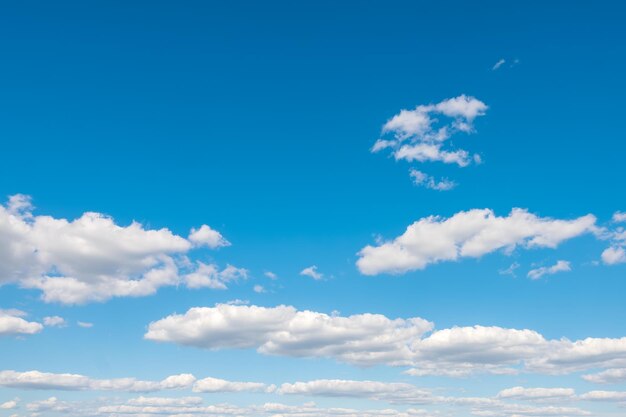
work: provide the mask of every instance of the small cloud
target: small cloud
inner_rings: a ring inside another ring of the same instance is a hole
[[[305,276],[311,277],[315,280],[321,280],[324,276],[323,274],[318,272],[316,267],[318,266],[314,265],[303,269],[300,273],[300,275]]]
[[[93,327],[93,323],[87,322],[78,321],[77,324],[79,327],[86,328],[91,328]]]
[[[276,273],[270,271],[266,271],[265,273],[264,271],[264,276],[265,276],[270,279],[274,280],[278,279],[278,277]]]
[[[534,280],[541,278],[544,275],[551,275],[560,272],[566,272],[571,270],[570,262],[561,260],[559,260],[555,265],[548,267],[542,267],[530,270],[527,275],[530,278]]]
[[[520,264],[516,262],[513,262],[508,268],[500,270],[497,272],[501,275],[510,275],[514,277],[516,277],[515,270],[519,268],[520,266]]]
[[[230,242],[225,239],[219,232],[213,229],[207,225],[203,225],[198,229],[192,228],[189,236],[189,240],[196,246],[206,246],[212,249],[215,249],[220,247],[231,246]]]
[[[492,68],[493,71],[497,70],[503,65],[507,62],[506,61],[505,59],[500,59],[500,60],[496,62],[494,66]]]
[[[19,400],[19,398],[15,398],[14,400],[7,401],[3,403],[0,403],[0,409],[3,410],[9,410],[17,408]]]
[[[47,316],[49,317],[44,317],[43,321],[45,326],[52,327],[65,327],[66,323],[65,319],[59,316]]]
[[[602,252],[601,257],[602,261],[608,265],[612,265],[626,262],[626,250],[622,247],[618,246],[614,246],[608,248]]]
[[[444,178],[438,181],[434,177],[427,174],[421,171],[414,169],[410,169],[410,177],[412,178],[415,185],[424,187],[430,189],[440,191],[445,191],[450,190],[456,186],[456,182]]]
[[[225,304],[229,305],[238,306],[247,305],[251,303],[247,300],[236,299],[226,302]]]
[[[618,211],[613,214],[612,220],[617,223],[620,222],[626,222],[626,212],[620,212]]]
[[[259,293],[264,293],[266,292],[265,288],[261,285],[255,285],[253,288],[254,292]]]

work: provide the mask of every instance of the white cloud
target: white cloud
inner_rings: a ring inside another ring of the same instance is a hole
[[[255,382],[234,382],[216,378],[207,378],[196,381],[193,387],[194,392],[212,393],[217,392],[273,392],[276,386]]]
[[[167,342],[210,349],[255,349],[262,354],[298,357],[325,357],[356,365],[383,365],[409,367],[406,373],[414,376],[439,375],[462,377],[478,373],[511,374],[526,372],[545,374],[565,374],[589,369],[626,367],[626,339],[594,338],[572,341],[565,338],[549,340],[534,330],[505,328],[493,326],[477,326],[455,327],[433,331],[433,324],[421,318],[393,319],[374,314],[363,314],[344,317],[309,311],[299,311],[289,306],[267,307],[218,304],[214,307],[195,307],[182,314],[175,314],[149,324],[145,339],[160,342]]]
[[[619,383],[626,381],[626,368],[616,368],[612,369],[608,369],[594,374],[583,375],[583,379],[589,382],[602,384]]]
[[[86,328],[91,328],[93,327],[93,323],[88,322],[78,321],[77,324],[79,327]]]
[[[11,196],[6,206],[0,205],[0,284],[15,283],[25,288],[42,290],[43,301],[70,304],[78,304],[95,301],[105,301],[113,297],[136,297],[154,294],[160,287],[176,285],[181,282],[180,270],[190,269],[183,257],[195,246],[204,245],[211,247],[222,246],[228,244],[219,233],[204,225],[197,230],[192,230],[189,240],[177,235],[166,229],[147,229],[136,221],[125,227],[116,224],[112,218],[100,213],[88,212],[73,220],[33,214],[29,197],[21,195]],[[189,274],[199,272],[192,269]]]
[[[560,401],[571,400],[575,398],[575,391],[571,388],[527,388],[519,386],[500,391],[497,398],[508,399],[526,400],[533,401]]]
[[[278,279],[278,277],[276,273],[270,271],[266,271],[265,273],[264,271],[264,276],[265,276],[270,279],[274,280]]]
[[[300,273],[300,275],[305,276],[311,277],[315,280],[321,280],[324,276],[323,274],[318,272],[317,270],[317,266],[314,265],[303,269]]]
[[[496,63],[492,68],[494,71],[499,69],[500,67],[506,63],[506,61],[505,59],[501,59],[496,62]]]
[[[456,149],[444,146],[451,137],[458,133],[474,133],[473,123],[475,118],[484,115],[488,107],[481,101],[473,97],[462,95],[457,97],[444,100],[437,104],[419,105],[413,110],[402,110],[385,123],[382,129],[383,138],[379,139],[372,147],[371,152],[379,152],[388,148],[396,160],[405,160],[411,162],[442,162],[446,164],[455,164],[461,167],[467,166],[473,162],[480,163],[480,155],[472,155],[464,149]],[[449,188],[451,182],[445,182]]]
[[[626,251],[624,247],[618,246],[613,246],[608,248],[602,252],[601,257],[603,262],[608,265],[612,265],[626,262]]]
[[[555,274],[559,272],[566,272],[571,270],[570,262],[561,260],[558,260],[556,264],[549,267],[542,267],[530,270],[527,275],[530,278],[534,280],[538,279],[545,275],[550,275]]]
[[[240,306],[219,304],[214,307],[202,307],[192,308],[182,315],[175,314],[150,324],[144,337],[149,340],[161,342],[171,342],[210,349],[237,348],[253,348],[264,354],[305,357],[333,357],[345,362],[359,364],[392,363],[405,361],[411,357],[410,345],[431,328],[432,324],[425,320],[418,318],[392,320],[382,315],[370,314],[353,315],[348,317],[336,316],[310,311],[297,311],[294,307],[282,306],[271,308],[252,306]]]
[[[435,190],[440,191],[445,191],[450,190],[456,186],[454,182],[444,178],[438,181],[433,177],[418,170],[412,169],[410,171],[410,175],[415,185],[422,186],[426,188]]]
[[[360,251],[357,266],[361,272],[367,275],[373,275],[381,273],[401,273],[424,268],[430,264],[445,261],[454,261],[464,257],[477,258],[500,249],[512,250],[518,246],[526,248],[556,248],[561,242],[585,233],[595,231],[596,218],[591,214],[572,220],[563,220],[539,217],[523,209],[514,208],[507,217],[498,217],[489,209],[476,209],[457,213],[448,219],[435,216],[423,218],[409,226],[403,234],[391,241],[382,243],[378,246],[367,246]]]
[[[0,310],[0,337],[5,336],[30,335],[38,333],[42,331],[44,326],[41,323],[28,321],[23,318],[26,314],[20,310],[10,309],[8,310]]]
[[[194,271],[188,274],[184,275],[184,279],[188,287],[193,289],[202,288],[221,289],[219,290],[227,289],[227,284],[231,282],[235,282],[241,279],[247,279],[248,275],[248,270],[241,268],[239,268],[229,265],[220,272],[215,264],[205,264],[201,262],[197,262],[197,267]]]
[[[4,410],[8,410],[17,408],[19,400],[17,399],[13,399],[15,400],[10,400],[3,403],[0,403],[0,409]]]
[[[595,401],[618,402],[622,402],[626,403],[626,391],[591,391],[580,396],[584,400]]]
[[[620,212],[618,211],[613,214],[612,220],[617,223],[624,222],[626,222],[626,212]]]
[[[254,292],[259,293],[264,293],[266,292],[265,288],[261,285],[254,285],[253,290]]]
[[[501,275],[510,275],[514,277],[516,277],[515,270],[517,270],[520,266],[521,265],[517,262],[513,262],[508,268],[500,270],[497,272]]]
[[[43,321],[45,326],[52,327],[62,327],[66,326],[66,320],[59,316],[47,316],[49,317],[44,317]]]
[[[36,371],[19,372],[11,370],[0,371],[0,386],[25,389],[88,390],[143,392],[147,392],[171,389],[190,388],[195,381],[193,375],[185,374],[170,376],[161,381],[143,381],[132,378],[102,379],[94,379],[78,374],[69,374],[47,373]]]
[[[189,235],[189,240],[196,246],[206,246],[212,249],[231,245],[219,232],[213,229],[207,225],[203,225],[198,229],[192,229]]]

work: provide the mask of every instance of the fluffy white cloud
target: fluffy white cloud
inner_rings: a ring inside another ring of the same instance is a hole
[[[589,382],[602,384],[617,383],[626,381],[626,368],[616,368],[612,369],[608,369],[599,373],[583,375],[583,379]]]
[[[47,316],[49,317],[44,317],[43,321],[45,326],[52,327],[63,327],[67,324],[66,323],[65,319],[59,316]]]
[[[33,214],[33,209],[28,196],[17,195],[11,197],[6,206],[0,205],[0,284],[16,283],[23,287],[42,290],[44,301],[72,304],[106,300],[113,297],[134,297],[154,294],[161,286],[176,285],[181,282],[180,269],[191,269],[181,260],[194,246],[203,245],[211,247],[223,246],[228,244],[219,233],[204,225],[197,230],[193,229],[188,241],[165,228],[154,230],[144,228],[141,224],[134,222],[127,226],[119,226],[111,217],[98,213],[88,212],[73,220]],[[192,269],[188,275],[203,272]],[[226,280],[219,276],[221,285]]]
[[[211,349],[230,348],[254,348],[265,354],[305,357],[335,357],[342,361],[357,364],[392,363],[405,361],[411,357],[411,344],[432,328],[431,322],[418,318],[391,320],[384,316],[373,314],[363,314],[344,317],[309,311],[297,311],[294,307],[280,306],[273,308],[219,304],[214,307],[193,307],[184,314],[175,314],[150,324],[144,337],[149,340],[161,342],[172,342]]]
[[[196,380],[193,375],[187,374],[175,375],[168,377],[161,381],[143,381],[132,378],[102,379],[93,379],[82,375],[65,373],[61,374],[36,371],[19,372],[11,370],[0,371],[0,386],[25,389],[88,390],[141,392],[148,392],[172,389],[190,388]]]
[[[530,270],[527,275],[530,278],[534,280],[538,279],[545,275],[550,275],[555,274],[559,272],[566,272],[571,270],[570,262],[562,260],[558,260],[556,264],[549,267],[542,267]]]
[[[19,310],[12,309],[8,310],[0,310],[0,337],[4,336],[25,335],[30,335],[38,333],[42,331],[44,326],[41,323],[28,321],[23,318],[26,314]]]
[[[516,208],[506,217],[498,217],[491,209],[476,209],[457,213],[448,219],[435,216],[423,218],[409,226],[401,236],[377,246],[367,246],[360,251],[357,266],[361,272],[367,275],[373,275],[381,273],[400,273],[423,268],[430,264],[445,261],[454,261],[464,257],[477,258],[500,249],[512,250],[518,246],[529,248],[545,247],[554,248],[564,241],[588,232],[596,231],[596,218],[591,214],[571,220],[564,220],[539,217],[523,209]]]
[[[230,246],[230,242],[229,242],[217,231],[213,229],[207,225],[203,225],[198,229],[192,229],[189,235],[189,239],[194,245],[199,246],[206,246],[213,249],[226,246]]]
[[[193,392],[203,392],[207,393],[222,392],[273,392],[276,386],[255,382],[236,382],[215,378],[208,377],[197,381],[196,382],[193,387]]]
[[[483,102],[473,97],[462,95],[436,104],[420,105],[413,110],[402,110],[385,123],[382,129],[383,138],[379,139],[372,148],[371,152],[378,152],[390,148],[395,159],[421,162],[436,161],[465,167],[473,161],[479,163],[480,159],[478,154],[472,155],[464,149],[453,149],[445,148],[446,141],[458,132],[470,133],[474,131],[473,123],[475,118],[485,114],[487,107]]]
[[[314,265],[303,269],[300,273],[300,275],[305,276],[311,277],[315,280],[321,280],[324,276],[322,273],[318,272],[317,268],[318,267]]]
[[[410,169],[410,175],[415,185],[422,186],[426,188],[435,190],[440,191],[445,191],[450,190],[456,186],[456,183],[445,178],[438,181],[433,177],[421,171],[414,169]]]
[[[626,248],[619,246],[612,246],[603,251],[601,255],[601,258],[604,263],[608,265],[612,265],[626,262]]]

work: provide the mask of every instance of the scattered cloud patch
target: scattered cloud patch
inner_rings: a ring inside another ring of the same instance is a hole
[[[445,191],[450,190],[456,186],[456,183],[445,178],[440,180],[437,180],[433,177],[421,171],[414,169],[410,169],[410,175],[415,185],[424,187],[430,189],[440,191]]]
[[[93,323],[88,322],[78,321],[77,324],[79,327],[84,328],[91,328],[93,327]]]
[[[28,321],[22,317],[26,317],[26,314],[20,310],[11,309],[7,310],[0,310],[0,337],[5,336],[33,335],[42,331],[44,327],[41,323]]]
[[[66,325],[66,320],[59,316],[47,316],[49,317],[44,317],[43,321],[45,326],[52,327],[65,327]]]
[[[231,245],[219,232],[213,229],[207,225],[203,225],[198,229],[192,229],[189,235],[188,239],[196,246],[205,246],[214,249]]]
[[[504,59],[500,59],[493,65],[492,70],[497,70],[501,67],[506,63],[506,60]]]
[[[615,368],[605,370],[598,373],[592,374],[583,375],[583,379],[589,382],[600,384],[614,384],[619,383],[626,382],[626,368]]]
[[[265,288],[261,285],[258,285],[258,284],[253,287],[253,291],[257,293],[264,293],[266,292]]]
[[[405,160],[409,162],[439,162],[465,167],[474,162],[479,163],[481,159],[478,154],[473,154],[463,149],[446,146],[448,140],[457,133],[474,133],[474,121],[477,117],[485,115],[488,108],[486,104],[471,96],[462,95],[454,98],[447,99],[435,104],[420,105],[412,110],[402,110],[386,122],[382,129],[382,138],[378,139],[370,150],[374,153],[389,149],[396,160]],[[433,186],[451,187],[452,181],[437,182],[433,179]],[[417,179],[426,186],[430,184],[429,177]]]
[[[323,279],[324,275],[322,273],[318,272],[317,267],[318,266],[314,265],[303,269],[300,273],[300,275],[305,276],[307,276],[314,279],[315,280],[319,280]]]
[[[571,270],[570,262],[562,260],[558,260],[554,265],[547,267],[542,267],[530,270],[527,275],[530,278],[534,280],[540,279],[542,276],[555,274],[561,272],[566,272]]]

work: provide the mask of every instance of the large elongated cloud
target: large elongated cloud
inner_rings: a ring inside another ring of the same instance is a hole
[[[564,241],[596,230],[596,217],[590,214],[571,220],[555,219],[537,216],[524,209],[516,208],[506,217],[497,216],[491,209],[476,209],[459,212],[448,218],[433,216],[423,218],[410,225],[403,234],[396,238],[376,246],[367,245],[358,254],[357,268],[364,274],[373,275],[384,273],[398,274],[413,270],[422,269],[431,264],[446,261],[455,261],[461,258],[477,258],[500,249],[512,250],[519,246],[526,248],[554,248]]]
[[[363,314],[344,317],[309,311],[299,311],[290,306],[267,307],[218,304],[214,307],[194,307],[183,314],[175,314],[151,323],[144,337],[150,341],[167,342],[209,349],[255,349],[262,354],[298,357],[325,357],[356,365],[383,365],[408,367],[407,373],[414,376],[437,375],[460,377],[476,373],[509,374],[524,372],[547,374],[569,373],[588,369],[626,367],[626,338],[590,338],[574,341],[563,338],[550,340],[534,330],[505,328],[493,326],[479,326],[455,327],[433,331],[433,324],[421,318],[392,319],[376,314]]]
[[[72,304],[106,300],[112,297],[145,296],[155,293],[160,287],[186,282],[191,287],[225,288],[227,282],[245,274],[243,270],[236,273],[230,269],[221,272],[213,265],[199,264],[191,267],[180,259],[196,246],[220,247],[229,244],[219,233],[205,225],[193,230],[188,239],[177,235],[166,229],[147,229],[136,221],[127,226],[120,226],[110,217],[99,213],[88,212],[73,220],[33,214],[33,209],[28,196],[16,195],[10,198],[6,206],[0,205],[0,284],[17,283],[22,287],[42,290],[44,301]]]
[[[172,315],[150,324],[144,337],[150,341],[171,342],[210,349],[231,348],[254,348],[265,354],[305,357],[335,357],[346,362],[361,364],[402,362],[411,357],[410,344],[432,328],[432,324],[420,318],[400,319],[393,320],[379,314],[363,314],[344,317],[309,311],[299,311],[290,306],[266,307],[219,304],[214,307],[203,307],[193,308],[181,315]]]

